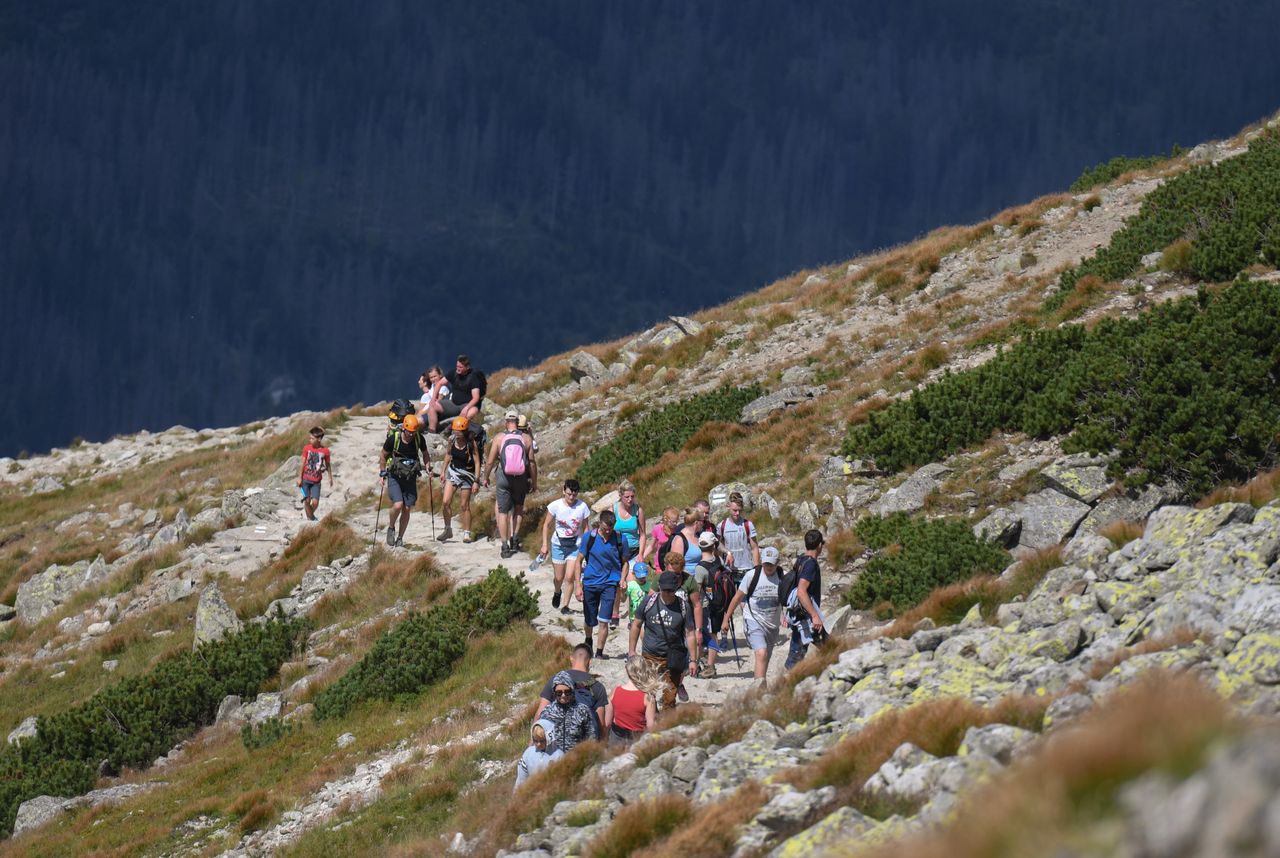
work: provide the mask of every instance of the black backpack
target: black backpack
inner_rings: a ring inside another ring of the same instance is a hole
[[[779,593],[779,601],[784,611],[790,612],[788,605],[791,594],[796,588],[798,584],[800,571],[804,561],[810,559],[807,555],[803,554],[797,556],[792,568],[780,578],[778,587]]]
[[[681,530],[677,530],[668,540],[659,547],[658,556],[654,559],[659,571],[666,571],[664,563],[665,557],[672,549],[671,547],[677,538],[683,539],[685,547],[680,553],[685,555],[689,546],[688,537],[684,535]]]
[[[591,689],[591,683],[576,681],[573,686],[575,701],[586,706],[591,713],[594,734],[593,738],[600,738],[602,730],[598,713],[596,709],[594,696]]]
[[[706,585],[710,595],[709,605],[712,612],[718,615],[724,615],[733,597],[736,588],[732,577],[722,562],[717,561],[714,568],[709,571]]]

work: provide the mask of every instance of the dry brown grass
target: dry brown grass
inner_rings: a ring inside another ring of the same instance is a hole
[[[1118,787],[1155,768],[1183,777],[1198,765],[1208,744],[1235,729],[1226,704],[1211,690],[1190,677],[1155,674],[1112,696],[1077,722],[1074,729],[1056,735],[1034,755],[1016,764],[1007,777],[999,778],[965,798],[949,826],[891,844],[871,853],[880,858],[998,858],[1054,854],[1057,846],[1079,845],[1080,830],[1113,806]]]
[[[1142,523],[1124,520],[1109,523],[1099,529],[1098,534],[1111,542],[1113,546],[1117,549],[1141,537],[1145,531]]]
[[[1202,509],[1222,503],[1235,502],[1248,503],[1255,507],[1260,507],[1280,496],[1280,469],[1273,469],[1259,474],[1242,485],[1220,487],[1197,502],[1195,507]]]
[[[591,842],[586,851],[591,858],[627,858],[647,846],[666,837],[678,827],[690,819],[693,812],[691,801],[682,794],[670,794],[625,805],[617,814],[606,829]]]
[[[858,732],[843,739],[818,760],[792,771],[786,779],[802,789],[812,789],[827,785],[835,786],[845,802],[855,798],[863,783],[903,744],[909,742],[936,756],[955,755],[968,728],[1000,723],[1038,730],[1051,700],[1047,697],[1008,695],[987,708],[965,699],[951,698],[922,702],[904,709],[892,710],[874,719]]]
[[[679,827],[665,840],[638,852],[636,858],[718,858],[732,853],[737,843],[737,828],[752,819],[763,806],[769,796],[757,781],[749,781],[734,791],[727,797],[699,810],[687,823]]]
[[[885,637],[900,638],[910,637],[916,630],[919,623],[926,618],[938,625],[948,625],[960,621],[975,604],[982,604],[984,615],[1006,601],[1004,583],[994,576],[980,576],[968,580],[936,589],[922,602],[897,618],[883,633]]]
[[[1200,638],[1200,634],[1189,628],[1181,627],[1166,635],[1142,641],[1137,644],[1117,650],[1106,657],[1093,662],[1088,671],[1089,676],[1095,680],[1102,679],[1116,667],[1134,657],[1178,648],[1192,643]]]
[[[1077,318],[1090,308],[1102,302],[1113,293],[1120,291],[1121,285],[1115,282],[1105,282],[1095,275],[1087,275],[1077,281],[1056,310],[1049,315],[1048,323],[1056,324]]]
[[[826,541],[826,545],[829,561],[836,568],[840,568],[858,558],[865,551],[865,546],[852,528],[833,535]]]
[[[559,761],[537,773],[522,784],[513,801],[499,807],[488,808],[487,826],[481,835],[473,854],[492,854],[500,848],[511,848],[519,834],[538,827],[557,802],[574,797],[587,770],[604,761],[609,752],[602,743],[588,742],[580,745]]]

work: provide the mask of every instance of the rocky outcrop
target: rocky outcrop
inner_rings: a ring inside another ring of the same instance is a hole
[[[202,592],[195,615],[193,648],[201,644],[218,640],[227,634],[237,632],[244,626],[232,608],[227,604],[220,591],[219,586],[215,583],[210,585]]]
[[[879,500],[870,506],[870,511],[877,515],[889,515],[896,512],[914,512],[923,508],[927,496],[940,488],[942,481],[953,470],[948,466],[938,463],[933,463],[917,470],[898,486],[884,493]]]
[[[739,421],[749,425],[764,421],[771,415],[777,412],[817,397],[826,391],[825,386],[790,386],[757,398],[743,407]]]
[[[92,807],[119,802],[164,784],[154,781],[149,783],[123,784],[93,791],[73,798],[50,796],[39,796],[23,802],[18,808],[13,830],[13,836],[18,836],[28,831],[38,828],[61,814],[87,807]]]
[[[110,566],[99,556],[92,561],[83,560],[68,566],[53,565],[19,585],[15,606],[18,619],[28,623],[35,623],[52,613],[76,593],[103,581],[110,575]]]
[[[907,639],[875,638],[846,650],[821,674],[801,681],[795,692],[811,696],[808,717],[803,724],[755,723],[739,741],[719,747],[684,741],[698,735],[694,727],[678,727],[642,741],[676,740],[681,743],[637,768],[634,753],[621,756],[597,772],[604,783],[593,835],[626,803],[673,791],[688,795],[697,805],[714,802],[750,780],[765,784],[769,797],[759,814],[738,829],[740,847],[782,858],[845,853],[859,842],[878,842],[945,821],[969,786],[989,779],[1039,746],[1038,734],[1005,723],[970,728],[955,756],[937,757],[904,743],[859,789],[903,812],[879,821],[848,807],[834,808],[829,791],[800,792],[776,779],[790,767],[813,760],[884,713],[925,701],[957,697],[988,704],[1008,694],[1053,697],[1045,718],[1047,731],[1055,731],[1150,668],[1192,672],[1214,685],[1241,710],[1271,717],[1280,711],[1280,501],[1258,510],[1237,503],[1202,510],[1165,506],[1149,519],[1142,537],[1116,551],[1094,534],[1081,534],[1067,552],[1073,562],[1051,570],[1024,600],[1000,606],[997,625],[986,625],[976,607],[959,625],[922,629]],[[1137,798],[1128,822],[1130,840],[1148,850],[1133,854],[1212,854],[1226,803],[1215,798],[1220,789],[1258,818],[1280,775],[1280,758],[1259,754],[1253,774],[1228,788],[1225,782],[1238,760],[1225,758],[1182,787],[1154,775],[1129,787]],[[574,854],[587,841],[552,816],[538,830],[521,836],[517,845],[556,856]],[[1186,802],[1196,821],[1165,832],[1156,824]],[[1199,851],[1152,851],[1151,843],[1203,844]],[[1140,641],[1156,642],[1152,650],[1139,655],[1127,649]],[[1153,802],[1166,810],[1158,814],[1140,809]],[[1088,505],[1054,491],[1071,504]],[[1197,639],[1173,632],[1190,629]]]

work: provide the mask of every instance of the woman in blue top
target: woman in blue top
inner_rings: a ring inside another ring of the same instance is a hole
[[[616,521],[614,529],[623,541],[629,560],[644,556],[644,550],[647,538],[644,511],[635,501],[636,488],[629,480],[624,480],[618,484],[619,500],[612,505]],[[626,586],[630,579],[629,570],[626,579],[622,581],[609,626],[614,629],[618,628],[622,606],[626,600]]]

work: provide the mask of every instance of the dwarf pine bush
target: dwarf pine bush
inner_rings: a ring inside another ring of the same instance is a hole
[[[1119,280],[1135,271],[1143,255],[1162,250],[1181,238],[1192,242],[1191,274],[1214,283],[1228,280],[1257,260],[1270,245],[1267,238],[1280,222],[1280,130],[1270,130],[1253,141],[1245,153],[1218,163],[1196,167],[1169,180],[1146,196],[1138,214],[1113,236],[1111,242],[1084,262],[1063,274],[1056,299],[1060,302],[1080,278],[1093,274],[1105,281]]]
[[[318,721],[343,716],[359,703],[375,699],[390,700],[415,694],[447,677],[464,653],[469,640],[479,634],[500,632],[516,621],[530,619],[538,614],[537,600],[529,591],[522,575],[513,577],[500,565],[482,581],[459,588],[447,603],[433,607],[424,614],[415,613],[381,636],[364,658],[315,699],[315,716]]]
[[[277,618],[266,623],[247,625],[242,631],[164,660],[147,674],[126,678],[94,695],[85,703],[55,715],[39,717],[36,736],[0,750],[0,835],[11,834],[18,807],[23,801],[39,795],[76,796],[91,789],[99,771],[115,775],[124,767],[143,768],[199,727],[213,722],[219,703],[228,695],[252,696],[300,646],[308,628],[306,620]]]
[[[1178,146],[1174,146],[1169,156],[1159,156],[1135,157],[1118,156],[1087,169],[1071,184],[1069,190],[1074,193],[1080,193],[1111,181],[1127,172],[1153,167],[1182,154],[1184,150]]]
[[[895,470],[932,461],[985,440],[995,431],[1021,431],[1040,438],[1070,433],[1063,446],[1067,452],[1117,453],[1107,473],[1132,485],[1169,480],[1180,484],[1189,495],[1203,494],[1221,482],[1243,480],[1277,463],[1276,427],[1280,419],[1280,291],[1271,284],[1241,281],[1214,294],[1207,292],[1160,306],[1135,319],[1107,319],[1090,331],[1076,325],[1035,333],[980,367],[946,376],[851,427],[840,450],[847,455],[872,457],[880,466]]]
[[[593,451],[577,470],[575,476],[584,488],[592,488],[617,481],[657,461],[664,453],[678,451],[700,427],[709,422],[737,421],[744,406],[763,394],[763,389],[757,384],[737,388],[725,386],[712,392],[685,399],[647,413],[607,443]]]
[[[914,518],[904,513],[896,513],[886,517],[871,516],[862,519],[856,527],[856,533],[866,546],[878,550],[848,592],[847,601],[857,609],[877,608],[889,615],[900,613],[920,603],[934,590],[978,576],[998,573],[1011,561],[1008,553],[992,543],[978,539],[965,522],[950,520]]]

